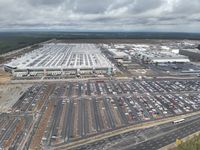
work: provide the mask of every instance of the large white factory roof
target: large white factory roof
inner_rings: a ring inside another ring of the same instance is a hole
[[[125,53],[116,49],[108,49],[114,56],[115,57],[124,57],[129,55]]]
[[[146,60],[150,61],[154,63],[159,62],[157,63],[174,62],[190,62],[189,58],[186,56],[181,55],[177,54],[167,51],[140,51],[136,52],[136,55],[140,56],[140,57],[145,59]]]
[[[55,68],[72,69],[76,68],[79,69],[83,68],[86,69],[94,69],[99,68],[112,67],[112,65],[108,59],[103,55],[98,47],[94,44],[69,44],[61,43],[53,44],[55,43],[51,43],[49,44],[45,44],[40,48],[28,53],[21,57],[11,61],[10,63],[6,64],[7,66],[20,69],[57,69]]]

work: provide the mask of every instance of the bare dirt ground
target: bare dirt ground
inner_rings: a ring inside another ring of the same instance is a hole
[[[132,75],[135,76],[154,76],[155,75],[153,71],[149,69],[129,69],[129,73],[130,71]]]
[[[0,84],[0,112],[6,112],[10,110],[8,109],[12,107],[12,106],[26,90],[26,89],[32,85],[29,84]]]
[[[0,67],[0,84],[4,84],[10,81],[11,77],[11,75],[3,70],[4,69]]]

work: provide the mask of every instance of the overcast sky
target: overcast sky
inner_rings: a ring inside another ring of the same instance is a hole
[[[5,30],[55,30],[78,31],[86,31],[90,30],[97,31],[99,30],[104,31],[161,31],[172,32],[176,31],[179,32],[200,32],[200,0],[0,0],[0,31]]]

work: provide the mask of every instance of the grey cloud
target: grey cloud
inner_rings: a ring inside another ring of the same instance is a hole
[[[149,10],[155,9],[159,7],[163,4],[164,1],[162,0],[134,0],[130,6],[131,7],[129,7],[132,12],[137,13],[145,12]]]
[[[79,30],[85,30],[89,29],[94,30],[117,30],[121,31],[126,30],[146,30],[151,29],[158,30],[163,29],[175,31],[185,28],[185,31],[196,31],[200,32],[199,25],[200,27],[200,1],[198,0],[150,0],[19,0],[0,0],[0,30],[13,28],[28,29],[35,29],[39,28],[46,29],[46,28],[54,30],[52,29],[72,30],[70,29]]]
[[[28,3],[34,6],[49,6],[49,5],[53,6],[57,6],[64,2],[63,0],[26,0],[27,2]]]
[[[198,0],[180,0],[174,5],[174,9],[173,7],[175,13],[183,14],[187,14],[190,15],[188,14],[198,13],[199,15],[200,11],[200,1]]]
[[[74,7],[74,9],[73,10],[78,13],[91,14],[95,14],[104,13],[106,11],[110,4],[111,4],[115,1],[113,0],[98,0],[100,1],[94,0],[75,0],[73,1]]]

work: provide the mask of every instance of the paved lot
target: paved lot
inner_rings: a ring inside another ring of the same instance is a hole
[[[149,121],[157,120],[168,117],[180,115],[193,112],[200,110],[200,80],[91,80],[87,81],[68,82],[46,83],[38,83],[29,88],[18,100],[13,106],[10,113],[19,116],[34,116],[31,125],[35,127],[31,132],[26,145],[32,148],[36,145],[40,144],[44,146],[54,146],[54,147],[65,144],[85,138],[134,124],[137,124]],[[16,123],[13,121],[12,123],[7,122],[9,127],[13,132],[17,129],[11,127]],[[7,136],[7,133],[0,131],[1,136]],[[17,136],[13,136],[10,141],[14,141]],[[113,138],[114,142],[117,138],[117,137]],[[4,139],[0,142],[5,143]],[[25,138],[24,134],[21,139]],[[25,121],[28,117],[24,117]]]

